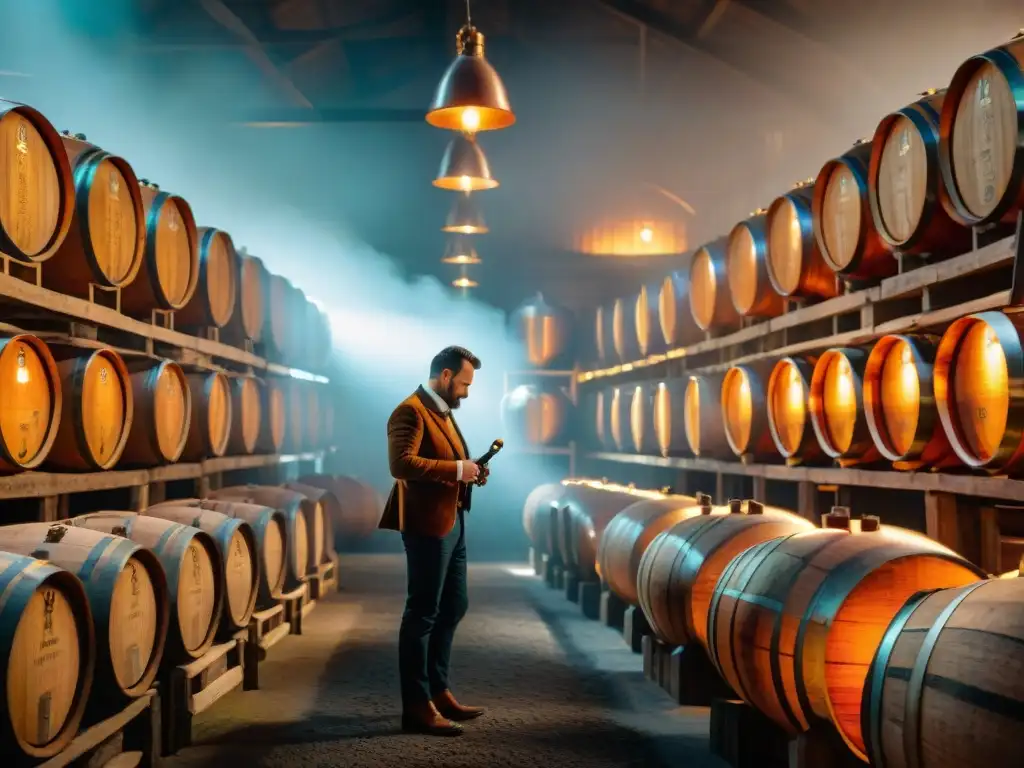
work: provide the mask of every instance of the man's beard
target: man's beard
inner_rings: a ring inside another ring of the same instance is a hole
[[[439,394],[443,401],[452,409],[459,409],[461,402],[461,398],[456,397],[454,394],[454,383],[450,383],[446,389]]]

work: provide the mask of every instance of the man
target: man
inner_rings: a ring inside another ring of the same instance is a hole
[[[451,414],[467,396],[480,360],[463,347],[448,347],[432,358],[429,382],[403,401],[392,414],[387,425],[390,471],[396,481],[386,504],[380,527],[402,532],[407,562],[407,600],[399,635],[399,661],[403,710],[403,730],[434,735],[457,736],[463,732],[459,722],[479,717],[485,710],[459,704],[448,685],[449,660],[455,629],[467,611],[468,601],[464,514],[470,510],[472,484],[485,482],[487,473],[469,458],[468,448]]]

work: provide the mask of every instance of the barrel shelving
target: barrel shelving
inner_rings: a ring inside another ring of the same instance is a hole
[[[563,434],[570,435],[574,433],[573,424],[576,418],[576,410],[579,406],[579,392],[578,388],[579,372],[577,368],[569,370],[538,369],[534,369],[505,371],[503,377],[503,397],[507,397],[514,388],[523,384],[538,382],[556,383],[565,382],[564,400],[570,410],[564,417]],[[537,444],[528,440],[518,441],[514,448],[515,453],[522,455],[559,457],[566,457],[568,462],[568,475],[573,477],[578,461],[578,448],[577,441],[573,439],[563,439],[554,444]]]

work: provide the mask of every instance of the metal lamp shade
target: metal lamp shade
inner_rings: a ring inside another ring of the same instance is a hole
[[[443,232],[466,234],[486,234],[489,230],[481,212],[470,194],[458,195],[447,217],[445,225],[441,228]]]
[[[472,27],[463,27],[457,38],[458,54],[443,76],[426,119],[429,124],[439,128],[470,133],[507,128],[515,123],[515,116],[511,109],[505,87],[500,77],[484,56],[484,36]]]
[[[434,186],[444,189],[470,192],[496,188],[499,184],[492,176],[487,160],[482,150],[473,138],[463,135],[457,135],[451,140],[445,151],[438,176],[433,182]]]
[[[463,238],[454,238],[447,243],[444,255],[442,259],[442,263],[467,265],[472,264],[479,264],[481,261],[474,247]]]

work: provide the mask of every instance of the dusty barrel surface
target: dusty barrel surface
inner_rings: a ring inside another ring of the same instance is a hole
[[[500,406],[503,424],[516,435],[530,445],[549,445],[558,441],[563,435],[568,425],[571,403],[565,395],[560,392],[545,391],[536,386],[528,385],[521,385],[509,391],[502,399]]]
[[[721,398],[722,384],[724,377],[721,373],[707,375],[692,375],[688,379],[684,396],[684,421],[687,440],[691,451],[696,457],[726,458],[732,455],[722,420]]]
[[[851,521],[848,510],[837,510],[826,518],[827,528],[782,536],[749,548],[731,562],[716,585],[708,617],[708,645],[712,660],[735,692],[793,735],[806,731],[818,720],[832,721],[849,748],[863,759],[865,747],[861,727],[861,703],[871,661],[890,623],[910,597],[921,590],[962,586],[984,577],[980,570],[937,542],[907,530],[878,525],[877,517]]]
[[[30,758],[40,759],[56,755],[73,739],[81,722],[93,683],[96,649],[96,641],[89,603],[81,582],[69,572],[29,556],[0,552],[0,652],[3,656],[3,695],[0,699],[0,735],[8,761],[19,753]]]
[[[227,447],[227,451],[232,455],[250,454],[255,451],[261,430],[261,423],[264,417],[262,410],[261,393],[256,377],[239,375],[230,377],[229,384],[231,395],[231,417]]]
[[[74,574],[82,581],[88,601],[95,640],[96,661],[94,682],[87,706],[96,715],[107,716],[123,708],[127,701],[143,695],[153,684],[163,657],[169,621],[169,604],[167,580],[160,562],[152,552],[124,538],[66,524],[32,523],[0,526],[0,550],[39,558]]]
[[[689,300],[691,316],[700,331],[720,331],[738,327],[740,323],[740,316],[733,304],[729,289],[727,274],[727,240],[723,238],[703,246],[695,253],[691,263],[689,277]]]
[[[737,224],[728,237],[726,249],[726,269],[729,292],[734,307],[741,316],[767,318],[778,316],[784,309],[783,297],[775,290],[769,277],[768,256],[769,243],[766,215],[767,211],[760,210],[755,212],[746,220]]]
[[[223,456],[226,452],[230,438],[233,416],[231,387],[227,376],[221,372],[211,371],[190,371],[185,374],[190,393],[191,407],[190,424],[187,441],[181,458],[188,461],[200,461],[206,458]]]
[[[6,337],[0,336],[0,386],[6,396],[0,406],[0,471],[8,472],[36,468],[47,458],[55,440],[62,417],[63,396],[61,375],[47,345],[40,339],[27,333]]]
[[[767,407],[769,425],[776,448],[784,458],[810,461],[819,458],[823,452],[812,427],[809,416],[809,397],[816,358],[788,357],[777,361],[768,380]]]
[[[167,636],[167,655],[178,660],[200,658],[213,644],[224,607],[223,565],[215,543],[209,535],[193,527],[154,517],[142,516],[132,512],[113,511],[92,513],[71,519],[69,525],[123,537],[150,550],[157,556],[167,579],[167,591],[171,610]]]
[[[191,420],[191,395],[185,375],[180,366],[172,361],[133,356],[125,359],[131,385],[133,401],[133,419],[120,463],[129,466],[153,466],[176,462],[184,451]]]
[[[774,200],[766,215],[768,248],[767,269],[768,277],[773,287],[782,297],[830,298],[838,294],[835,274],[822,257],[814,232],[811,208],[814,192],[814,183],[811,179]]]
[[[0,251],[18,260],[26,262],[42,262],[52,257],[70,232],[75,203],[74,179],[69,161],[58,133],[42,113],[26,105],[0,99],[0,145],[5,162],[5,172],[0,175]]]
[[[732,560],[749,547],[777,536],[814,529],[813,524],[785,510],[763,506],[759,502],[732,500],[725,506],[712,506],[710,498],[704,496],[698,504],[681,511],[675,524],[655,537],[640,559],[636,581],[639,604],[658,638],[671,645],[686,645],[692,642],[707,643],[708,615],[716,582]]]
[[[1024,318],[999,312],[985,312],[962,318],[951,325],[943,336],[935,357],[933,385],[940,418],[946,435],[959,459],[969,467],[1018,475],[1024,462],[1024,393],[1024,348],[1021,335]]]
[[[271,453],[279,453],[284,445],[287,427],[287,417],[286,396],[283,386],[273,377],[268,377],[257,382],[259,388],[261,408],[260,433],[257,442],[257,447],[260,452]]]
[[[1012,220],[1024,204],[1024,143],[1021,139],[1020,127],[1024,121],[1024,35],[1020,34],[1005,45],[970,58],[961,64],[950,82],[940,115],[940,165],[948,195],[946,201],[948,213],[962,224],[973,225]]]
[[[876,447],[886,459],[916,466],[948,467],[959,464],[940,421],[933,385],[933,368],[939,337],[923,335],[888,335],[877,341],[868,358],[864,376],[863,395],[866,420]]]
[[[868,354],[866,350],[855,348],[833,348],[825,352],[816,362],[810,385],[809,404],[812,424],[820,446],[827,455],[835,459],[857,460],[866,463],[877,460],[880,455],[871,438],[864,411],[863,380]]]
[[[897,270],[897,264],[887,243],[881,238],[872,220],[868,198],[868,168],[872,147],[871,142],[861,141],[841,156],[827,162],[821,169],[816,179],[812,204],[812,219],[815,237],[823,257],[831,269],[849,280],[866,280],[893,275]]]
[[[230,320],[225,327],[227,337],[236,343],[248,340],[255,342],[260,342],[265,322],[267,285],[270,276],[262,261],[258,258],[243,252],[238,254],[239,274],[234,308]]]
[[[371,486],[355,478],[338,475],[307,475],[299,478],[298,483],[331,491],[341,504],[340,517],[334,517],[331,526],[335,539],[335,549],[340,550],[348,540],[366,538],[377,530],[383,511],[384,501],[378,492]],[[338,510],[331,508],[329,512],[336,514]]]
[[[702,337],[701,331],[695,323],[690,308],[690,269],[674,270],[662,280],[658,295],[658,321],[664,346],[670,349],[698,342]]]
[[[872,765],[894,768],[957,766],[961,768],[1008,768],[1024,764],[1024,747],[1015,735],[1019,721],[1024,634],[1019,617],[1024,593],[1024,582],[1019,578],[985,580],[963,587],[919,594],[908,602],[893,621],[880,644],[866,685],[862,716],[862,730]]]
[[[217,546],[221,568],[220,574],[224,587],[225,602],[221,620],[222,629],[229,632],[247,627],[254,610],[261,579],[261,549],[265,560],[266,530],[263,531],[263,540],[259,543],[253,528],[244,520],[200,507],[184,507],[173,503],[151,506],[143,515],[198,529],[208,534]],[[277,573],[267,575],[278,584],[283,577],[283,560],[277,555]],[[270,523],[272,531],[277,531],[277,550],[281,549],[280,529]]]
[[[668,495],[663,498],[637,500],[615,515],[604,530],[598,551],[598,569],[602,579],[611,591],[628,604],[637,605],[639,600],[637,580],[641,559],[655,537],[686,517],[700,513],[694,511],[697,500],[692,497],[680,495]]]
[[[759,369],[764,366],[744,365],[731,367],[722,381],[720,405],[722,420],[728,445],[736,456],[750,456],[757,460],[771,459],[778,455],[771,433],[768,417],[766,382]]]
[[[160,190],[156,185],[141,180],[140,192],[146,229],[144,251],[140,268],[134,280],[122,288],[121,301],[123,311],[134,316],[149,318],[153,309],[165,311],[180,309],[186,305],[195,293],[199,277],[198,234],[191,207],[183,198]]]
[[[549,303],[541,293],[519,305],[509,319],[514,338],[518,339],[524,346],[525,363],[535,368],[550,368],[563,362],[568,354],[572,331],[572,316],[567,310]]]
[[[552,554],[552,543],[550,539],[550,517],[552,513],[552,505],[561,497],[563,490],[561,483],[547,483],[536,487],[528,496],[524,504],[522,517],[524,530],[534,550],[543,554]]]
[[[667,457],[692,455],[686,433],[685,420],[685,395],[689,381],[682,378],[659,382],[655,387],[652,400],[652,415],[655,440],[658,450],[662,456]]]
[[[883,118],[874,133],[869,169],[868,198],[877,231],[888,244],[906,253],[955,252],[970,245],[970,232],[962,226],[955,224],[947,213],[948,193],[942,179],[939,157],[939,129],[940,115],[946,90],[923,93],[917,101]]]
[[[197,288],[192,297],[176,314],[176,323],[183,327],[209,327],[224,328],[234,316],[240,277],[239,258],[230,236],[225,232],[213,228],[201,227],[197,230],[199,271]]]
[[[127,442],[134,411],[134,398],[130,376],[121,356],[112,349],[74,346],[69,344],[49,343],[61,380],[61,419],[53,445],[47,458],[47,464],[58,469],[94,471],[111,469],[120,459]]]

